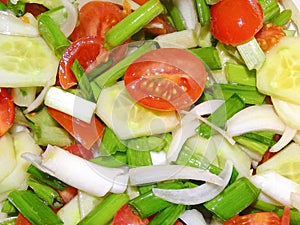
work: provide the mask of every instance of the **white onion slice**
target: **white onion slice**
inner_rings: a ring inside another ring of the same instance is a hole
[[[225,101],[221,100],[210,100],[202,103],[196,106],[191,110],[188,112],[184,112],[186,115],[182,118],[181,125],[171,133],[173,137],[168,150],[167,155],[167,159],[169,162],[176,161],[176,160],[181,149],[186,140],[192,136],[196,133],[195,130],[199,125],[200,123],[198,117],[204,115],[210,114],[216,110]]]
[[[197,168],[187,166],[177,165],[158,165],[156,166],[146,166],[133,168],[129,170],[130,183],[133,185],[137,185],[153,183],[162,181],[178,179],[186,179],[199,180],[209,182],[218,185],[224,185],[223,179],[216,175],[211,173],[207,170],[204,170]]]
[[[181,15],[182,16],[186,26],[186,29],[196,29],[196,27],[198,23],[198,19],[195,5],[193,0],[183,0],[185,1],[179,0],[173,0],[173,4],[177,7]]]
[[[227,134],[232,137],[240,135],[246,133],[256,131],[266,130],[273,131],[277,133],[282,134],[286,126],[277,115],[273,109],[272,105],[255,105],[246,108],[240,111],[228,120],[226,125],[227,129]]]
[[[300,193],[296,193],[292,192],[291,195],[291,204],[293,208],[295,208],[300,211]]]
[[[77,23],[78,15],[77,9],[75,7],[69,0],[62,0],[62,2],[65,8],[67,13],[67,17],[65,22],[60,26],[61,31],[65,34],[66,37],[69,37],[73,31]]]
[[[140,5],[131,0],[127,0],[127,1],[129,4],[132,10],[135,10],[140,7]],[[96,1],[100,1],[109,2],[123,6],[123,4],[124,0],[97,0]],[[95,0],[77,0],[78,6],[79,10],[80,9],[87,3],[91,1],[95,1]]]
[[[187,225],[207,225],[207,224],[202,214],[202,213],[195,209],[190,209],[192,210],[187,210],[182,213],[179,218]]]
[[[29,154],[25,154],[22,156],[26,159],[28,159],[44,171],[70,185],[78,189],[99,197],[102,197],[110,191],[117,191],[118,193],[122,190],[126,191],[125,190],[127,186],[128,174],[126,178],[126,170],[121,168],[108,168],[100,166],[82,158],[72,154],[58,147],[49,145],[45,151],[41,156],[37,156]]]
[[[270,150],[272,152],[277,152],[279,151],[291,142],[295,136],[297,132],[297,130],[293,128],[291,128],[287,126],[284,130],[282,135],[280,139],[278,140],[276,144],[271,147]]]
[[[220,174],[219,176],[224,180],[224,185],[220,186],[215,184],[210,183],[206,183],[194,188],[187,188],[176,190],[170,189],[166,189],[152,188],[153,192],[156,196],[176,204],[195,205],[211,200],[213,198],[223,191],[230,179],[233,167],[233,166],[232,162],[228,161],[227,161],[224,168]]]

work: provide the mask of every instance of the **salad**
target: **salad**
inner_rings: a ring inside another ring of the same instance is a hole
[[[116,0],[105,1],[84,0],[0,0],[0,224],[28,225],[63,224],[71,225],[102,224],[125,225],[129,224],[150,225],[266,224],[295,225],[300,224],[300,134],[299,65],[300,40],[298,36],[300,21],[300,4],[295,0]]]

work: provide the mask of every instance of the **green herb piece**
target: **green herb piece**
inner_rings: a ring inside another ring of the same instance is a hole
[[[197,56],[198,58],[204,62],[209,69],[214,70],[218,70],[222,69],[222,66],[218,51],[217,50],[215,47],[204,47],[202,48],[198,48],[190,49],[190,52]]]
[[[173,225],[186,208],[186,206],[184,205],[171,205],[160,212],[152,219],[148,225]]]
[[[246,85],[251,86],[256,86],[256,70],[250,70],[245,66],[244,65],[227,62],[225,66],[225,74],[227,79],[229,83],[234,84]]]

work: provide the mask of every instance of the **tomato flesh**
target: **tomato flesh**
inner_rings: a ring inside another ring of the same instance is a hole
[[[65,189],[63,190],[57,190],[57,191],[62,199],[63,203],[66,204],[72,200],[78,193],[78,189],[77,189],[74,187],[70,186]]]
[[[104,60],[106,55],[106,51],[102,45],[103,41],[102,37],[96,36],[86,36],[74,42],[68,47],[64,53],[60,62],[59,69],[59,82],[61,86],[65,89],[67,89],[77,84],[76,78],[71,69],[71,66],[76,58],[85,71],[94,63],[100,63]]]
[[[91,1],[86,4],[80,9],[79,16],[79,25],[75,28],[70,37],[72,41],[74,41],[85,36],[99,36],[103,38],[105,33],[113,26],[119,22],[120,20],[124,18],[124,15],[121,8],[119,6],[109,2]]]
[[[10,95],[5,88],[0,88],[0,136],[4,135],[10,128],[13,124],[15,116],[15,108],[14,103]]]
[[[248,225],[280,225],[280,217],[274,212],[260,212],[256,213],[250,214],[239,216],[240,215],[235,216],[228,220],[223,223],[223,225],[241,225],[239,224]]]
[[[248,41],[262,28],[264,16],[263,11],[261,6],[257,0],[221,0],[216,4],[212,5],[211,10],[211,31],[214,37],[218,40],[226,44],[237,45]]]
[[[195,56],[185,50],[172,48],[161,48],[146,53],[130,65],[126,71],[124,77],[126,88],[130,95],[140,104],[146,107],[158,110],[167,111],[185,109],[190,106],[200,97],[203,92],[207,76],[207,73],[201,61]]]
[[[75,144],[68,146],[64,148],[66,150],[71,153],[80,157],[88,160],[93,158],[93,154],[92,151],[85,148],[80,144]]]
[[[113,219],[112,225],[145,225],[149,223],[149,221],[147,218],[143,219],[142,219],[137,215],[133,212],[128,204],[126,204],[122,206],[115,215]]]
[[[91,148],[96,142],[101,140],[103,135],[105,126],[94,116],[92,118],[91,123],[87,123],[80,120],[64,113],[52,108],[48,107],[48,111],[51,116],[63,127],[85,148],[87,149],[91,149]]]
[[[17,217],[16,221],[14,225],[32,225],[32,223],[25,218],[20,212]]]

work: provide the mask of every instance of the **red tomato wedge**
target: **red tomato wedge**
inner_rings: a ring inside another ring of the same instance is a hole
[[[94,116],[92,118],[91,123],[87,123],[80,120],[64,113],[55,109],[48,107],[48,111],[51,116],[65,129],[86,149],[90,149],[96,142],[101,140],[103,135],[105,126]]]
[[[4,135],[10,128],[13,124],[15,116],[15,108],[14,103],[10,95],[5,88],[0,88],[0,136]]]
[[[281,221],[280,225],[289,225],[290,223],[290,208],[286,206],[284,207],[284,211],[281,217]]]
[[[226,44],[237,45],[246,42],[252,38],[262,28],[264,16],[263,11],[261,6],[257,0],[222,0],[217,3],[211,6],[211,31],[214,37],[218,40]]]
[[[78,191],[79,190],[71,186],[70,186],[65,189],[61,191],[62,190],[57,190],[57,191],[62,199],[64,204],[66,204],[70,201],[77,195]]]
[[[142,219],[137,215],[133,212],[128,204],[126,204],[122,206],[115,215],[113,219],[112,225],[145,225],[149,223],[149,220],[147,219]]]
[[[107,55],[107,51],[102,46],[103,42],[103,38],[99,36],[86,36],[74,42],[68,47],[64,53],[60,62],[58,74],[59,74],[59,82],[61,86],[65,89],[67,89],[77,84],[77,81],[71,69],[71,66],[76,58],[85,71],[89,67],[97,62],[99,64],[104,61]]]
[[[92,151],[85,148],[80,144],[75,144],[68,146],[64,148],[66,150],[71,153],[80,157],[88,160],[93,158],[93,154]]]
[[[260,212],[256,213],[250,214],[240,216],[238,215],[231,218],[231,219],[224,222],[223,225],[241,225],[239,224],[248,225],[280,225],[280,217],[274,212]]]
[[[25,6],[25,11],[26,13],[30,13],[35,17],[36,17],[40,14],[46,11],[47,9],[47,8],[40,4],[34,3],[26,3]]]
[[[185,109],[193,104],[201,95],[204,89],[207,76],[207,73],[203,64],[197,57],[185,50],[173,48],[162,48],[147,52],[129,66],[124,75],[124,81],[128,92],[137,102],[146,107],[163,111],[168,111]]]
[[[80,9],[79,16],[79,24],[74,30],[70,37],[72,41],[78,40],[80,38],[86,36],[99,36],[103,38],[105,33],[112,27],[125,17],[122,10],[119,6],[109,2],[92,1],[87,3]]]
[[[20,212],[17,217],[16,221],[14,225],[32,225],[32,223],[27,220]]]

